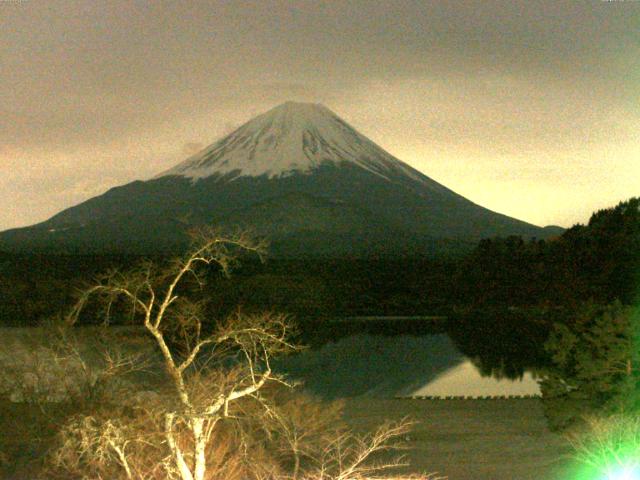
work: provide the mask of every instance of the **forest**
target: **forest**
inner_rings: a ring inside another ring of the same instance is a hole
[[[584,302],[607,304],[617,300],[626,305],[634,304],[640,283],[640,198],[633,198],[614,207],[595,212],[586,225],[577,224],[551,240],[523,239],[519,237],[483,239],[471,252],[455,257],[421,256],[417,257],[335,258],[267,258],[265,263],[249,257],[234,268],[233,278],[221,278],[212,271],[207,294],[216,311],[225,313],[239,305],[247,309],[269,309],[293,315],[301,322],[362,315],[443,315],[455,317],[457,312],[504,309],[560,310],[572,308]],[[101,272],[134,264],[142,258],[129,255],[101,255],[12,254],[0,252],[0,326],[30,326],[61,310],[72,301],[74,294]],[[151,261],[162,262],[164,258],[152,256]]]

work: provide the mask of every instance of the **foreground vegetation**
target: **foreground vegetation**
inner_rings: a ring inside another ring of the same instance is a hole
[[[202,303],[192,297],[204,283],[203,271],[210,266],[227,276],[241,251],[262,255],[265,245],[245,234],[223,237],[210,230],[202,230],[188,253],[162,267],[148,261],[126,272],[114,270],[100,277],[95,284],[82,291],[70,313],[55,328],[60,344],[52,350],[49,361],[34,362],[31,375],[43,379],[51,373],[52,364],[64,363],[64,371],[54,382],[67,386],[65,402],[76,407],[76,411],[67,411],[57,426],[39,474],[50,478],[169,479],[192,480],[219,479],[263,479],[356,480],[375,477],[400,478],[399,474],[387,473],[403,464],[399,459],[371,463],[372,457],[391,448],[390,442],[408,433],[410,423],[385,424],[366,436],[356,436],[339,424],[340,405],[322,405],[310,398],[290,392],[292,386],[271,370],[271,358],[300,348],[290,340],[292,327],[286,315],[235,311],[223,321],[211,322]],[[131,323],[140,323],[155,343],[163,370],[154,385],[141,389],[138,383],[125,381],[128,376],[153,367],[137,353],[126,355],[116,343],[105,350],[99,365],[88,361],[70,331],[93,299],[97,299],[104,326],[108,326],[112,310],[129,309]],[[47,409],[50,393],[35,387],[31,398]]]

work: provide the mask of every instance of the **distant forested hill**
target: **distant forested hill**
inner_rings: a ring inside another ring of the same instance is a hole
[[[595,212],[586,225],[575,225],[559,236],[548,240],[526,241],[519,237],[498,238],[482,240],[473,253],[462,262],[456,282],[460,297],[473,304],[493,305],[497,304],[528,305],[544,303],[555,305],[572,303],[589,300],[600,303],[609,303],[616,299],[626,304],[634,303],[640,292],[640,198],[632,198],[613,207]]]

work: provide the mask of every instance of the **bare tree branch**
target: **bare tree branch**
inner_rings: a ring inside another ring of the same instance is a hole
[[[370,463],[371,457],[390,448],[390,441],[404,434],[410,426],[407,422],[383,427],[369,436],[359,437],[342,430],[330,437],[322,426],[305,432],[302,421],[288,421],[266,393],[272,386],[288,384],[274,372],[271,365],[272,356],[300,349],[290,339],[293,329],[288,316],[269,313],[246,315],[240,309],[221,322],[216,323],[207,318],[204,303],[191,300],[194,283],[203,286],[205,270],[214,266],[224,275],[229,275],[240,252],[250,252],[263,259],[267,245],[244,231],[225,237],[214,230],[206,228],[195,232],[193,248],[162,270],[147,262],[126,273],[111,271],[79,295],[77,302],[66,317],[67,325],[74,325],[92,297],[102,302],[108,318],[117,301],[130,304],[132,314],[148,332],[160,353],[172,392],[155,406],[136,407],[126,421],[99,420],[91,416],[80,417],[66,432],[67,448],[58,458],[58,465],[65,465],[75,472],[81,469],[83,462],[94,467],[97,474],[92,478],[164,478],[184,480],[201,480],[227,477],[230,471],[220,458],[218,466],[225,475],[217,477],[210,473],[214,462],[211,450],[224,447],[214,443],[221,430],[231,423],[255,436],[260,431],[265,443],[283,437],[293,457],[293,476],[285,474],[282,467],[271,461],[245,466],[234,480],[255,479],[357,480],[372,479],[386,470],[403,465],[401,458],[384,463]],[[242,433],[237,433],[235,458],[245,458],[260,451],[261,442]],[[131,368],[136,360],[112,355],[104,358],[107,366],[115,372]],[[141,433],[149,420],[153,427],[148,435]]]

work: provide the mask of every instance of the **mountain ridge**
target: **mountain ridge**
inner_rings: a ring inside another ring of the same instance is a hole
[[[515,235],[544,238],[557,233],[486,209],[465,198],[397,159],[351,127],[342,119],[324,106],[288,102],[258,116],[185,161],[147,181],[136,181],[110,189],[103,194],[60,212],[41,224],[0,233],[0,249],[12,251],[29,249],[80,252],[110,251],[144,253],[150,251],[170,251],[184,246],[187,241],[186,231],[201,224],[216,224],[231,228],[249,228],[261,235],[270,236],[304,255],[306,244],[313,253],[325,238],[342,238],[344,254],[367,254],[369,248],[386,250],[385,244],[409,249],[439,239],[450,239],[468,243],[487,237]]]

